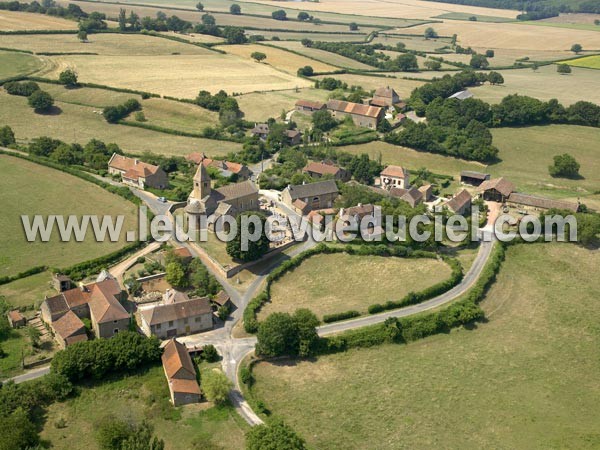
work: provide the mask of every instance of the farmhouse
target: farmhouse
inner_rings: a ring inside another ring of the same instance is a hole
[[[338,119],[342,119],[348,116],[352,118],[353,123],[357,126],[375,129],[384,115],[384,110],[379,107],[355,103],[338,100],[329,100],[327,103],[327,109],[330,110],[333,116]]]
[[[467,89],[466,90],[460,91],[455,93],[448,97],[450,99],[466,100],[467,99],[473,97],[473,93]]]
[[[250,131],[251,135],[259,138],[262,140],[266,140],[267,137],[269,133],[269,128],[268,124],[264,123],[257,123],[254,128]]]
[[[466,213],[471,209],[472,199],[471,195],[465,188],[456,195],[445,204],[449,211],[453,212],[455,214],[462,215]]]
[[[302,173],[307,174],[313,178],[320,178],[324,176],[331,176],[334,180],[348,181],[350,178],[350,174],[344,169],[332,163],[324,162],[310,162],[302,169]]]
[[[62,349],[66,348],[66,347],[75,343],[88,340],[88,339],[85,327],[82,321],[74,312],[69,310],[51,325],[54,332],[55,338]]]
[[[484,200],[504,203],[515,189],[513,184],[505,178],[497,178],[495,179],[487,180],[481,183],[478,189],[482,194]]]
[[[369,104],[372,106],[380,107],[389,109],[390,107],[397,106],[402,108],[406,105],[401,100],[399,96],[394,89],[388,86],[378,88],[375,92],[372,99],[369,100]]]
[[[424,185],[418,188],[421,193],[422,193],[424,202],[428,202],[432,200],[433,196],[433,186],[429,184],[430,185]]]
[[[339,217],[344,220],[348,221],[351,220],[355,220],[359,223],[364,217],[369,216],[373,216],[375,210],[375,206],[371,204],[358,204],[357,206],[346,208],[341,208],[339,212]]]
[[[258,190],[253,182],[249,180],[224,186],[216,189],[212,189],[210,176],[209,176],[205,166],[200,164],[193,178],[193,190],[188,199],[185,209],[189,220],[196,220],[199,228],[200,220],[203,216],[210,216],[213,214],[220,216],[225,214],[234,216],[242,212],[259,209]]]
[[[187,160],[199,165],[202,164],[206,167],[213,167],[219,170],[221,175],[228,178],[235,174],[238,181],[244,181],[250,178],[253,172],[244,164],[237,163],[224,160],[216,160],[209,158],[203,153],[194,152],[186,156]]]
[[[332,180],[328,180],[300,185],[290,185],[283,191],[282,196],[283,202],[296,210],[303,215],[313,210],[331,208],[339,193],[336,183]]]
[[[302,133],[298,130],[286,130],[285,133],[286,140],[287,144],[292,146],[297,145],[299,145],[302,141]]]
[[[166,376],[169,387],[172,402],[174,406],[179,406],[199,402],[201,398],[201,393],[200,388],[197,382],[196,371],[186,346],[175,339],[171,339],[164,348],[162,359],[163,368]]]
[[[390,196],[398,198],[408,203],[413,208],[419,204],[423,202],[423,193],[417,188],[413,186],[408,189],[401,188],[395,187],[390,188],[388,192]]]
[[[171,338],[176,336],[192,334],[212,329],[213,325],[213,311],[208,297],[201,297],[199,298],[189,299],[183,298],[179,299],[174,299],[172,303],[160,305],[146,309],[141,312],[141,327],[143,332],[148,336],[154,335],[160,338]]]
[[[304,113],[311,114],[316,111],[326,109],[327,105],[324,103],[316,101],[304,100],[298,100],[295,105],[296,111]]]
[[[129,329],[130,316],[120,303],[122,296],[122,291],[117,281],[113,279],[108,279],[103,281],[90,284],[65,291],[53,297],[45,299],[41,306],[41,315],[43,320],[52,328],[60,343],[62,338],[66,346],[70,344],[69,338],[83,325],[82,319],[89,319],[96,336],[100,338],[109,338],[121,331]],[[68,313],[68,318],[64,321],[59,320]],[[81,323],[76,323],[75,317]]]
[[[390,189],[394,187],[405,189],[410,188],[409,179],[410,174],[408,170],[401,167],[393,165],[388,165],[380,174],[380,186],[385,189]]]
[[[20,328],[25,326],[26,324],[26,320],[24,316],[17,310],[12,310],[7,313],[7,315],[8,321],[10,326],[13,328]]]
[[[121,175],[123,183],[142,189],[147,186],[156,189],[166,189],[168,186],[168,176],[160,167],[143,162],[135,158],[131,158],[114,153],[108,163],[108,172],[112,175]]]
[[[473,171],[462,171],[460,177],[460,182],[464,184],[472,185],[473,186],[477,186],[481,185],[485,181],[490,180],[490,174]]]

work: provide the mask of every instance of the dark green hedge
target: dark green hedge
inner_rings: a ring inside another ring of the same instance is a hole
[[[49,268],[46,266],[37,266],[27,270],[11,276],[6,276],[0,277],[0,285],[6,284],[19,279],[28,277],[45,271]]]
[[[323,321],[324,323],[328,323],[345,320],[348,319],[358,317],[361,315],[358,311],[352,310],[351,311],[341,312],[342,313],[337,313],[326,315],[323,316]]]

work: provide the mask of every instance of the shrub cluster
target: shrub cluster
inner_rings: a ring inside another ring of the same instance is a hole
[[[323,316],[323,321],[324,323],[328,323],[345,320],[356,317],[360,316],[359,312],[355,310],[351,310],[345,312],[329,314]]]
[[[106,121],[110,123],[116,123],[127,116],[132,112],[141,110],[141,105],[137,99],[133,99],[133,98],[126,101],[122,104],[117,106],[110,106],[103,109],[103,115]]]
[[[4,83],[4,87],[8,94],[12,95],[16,95],[28,97],[34,92],[40,89],[39,85],[32,81],[25,81],[21,82],[15,81]]]

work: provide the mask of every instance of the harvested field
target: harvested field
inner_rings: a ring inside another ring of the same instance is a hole
[[[109,56],[117,55],[122,56],[132,56],[141,55],[145,56],[170,55],[177,53],[184,55],[212,55],[216,53],[198,46],[178,42],[167,39],[145,35],[133,35],[107,33],[103,34],[90,34],[87,43],[81,43],[76,35],[66,34],[30,35],[0,35],[0,46],[32,51],[37,53],[50,52],[79,53],[83,52]]]
[[[121,234],[120,242],[95,242],[92,232],[88,234],[83,242],[61,242],[57,230],[52,231],[50,242],[28,242],[22,227],[21,215],[33,216],[39,214],[75,215],[92,214],[100,215],[109,214],[113,217],[120,215],[124,216],[123,230],[136,230],[136,206],[116,195],[112,194],[93,184],[56,170],[14,157],[0,155],[0,167],[3,175],[0,181],[0,190],[3,194],[3,204],[6,208],[0,222],[3,231],[11,239],[3,239],[0,244],[0,276],[12,275],[36,266],[47,265],[54,267],[65,267],[104,255],[121,248],[125,243],[125,233]]]
[[[356,85],[362,86],[366,91],[388,86],[394,88],[401,98],[408,97],[414,88],[418,87],[424,84],[423,82],[419,81],[407,80],[399,78],[393,78],[386,76],[376,76],[347,74],[337,74],[333,75],[318,76],[314,78],[320,79],[327,77],[332,77],[346,82],[349,86]],[[407,73],[403,73],[399,76],[411,76]],[[439,72],[437,72],[437,76],[443,76]],[[421,77],[421,73],[413,75]]]
[[[353,310],[366,313],[369,305],[393,299],[398,300],[410,292],[417,292],[446,279],[450,276],[450,268],[443,262],[430,259],[412,259],[372,256],[360,256],[344,254],[319,254],[311,257],[303,261],[300,266],[289,272],[271,285],[271,301],[262,307],[258,316],[259,320],[263,320],[273,312],[292,312],[299,308],[309,308],[319,317],[330,314]],[[376,290],[371,288],[377,286]]]
[[[595,69],[600,69],[600,56],[596,55],[597,56],[588,56],[574,60],[568,61],[565,63],[571,66],[584,68]]]
[[[337,70],[334,66],[305,57],[281,49],[255,44],[247,45],[234,45],[220,46],[216,47],[230,54],[238,56],[249,60],[259,66],[268,65],[288,73],[295,75],[299,68],[309,65],[317,72],[327,72]],[[261,52],[267,55],[266,59],[260,63],[256,63],[250,56],[254,52]]]
[[[407,49],[428,52],[433,52],[443,47],[450,45],[450,39],[441,38],[435,39],[425,39],[424,37],[416,35],[414,36],[400,36],[392,34],[384,34],[382,33],[370,43],[375,44],[379,43],[385,45],[395,46],[400,42],[405,44]],[[436,24],[430,25],[435,28]],[[412,32],[412,30],[405,30],[408,32]]]
[[[161,55],[152,57],[142,56],[88,56],[72,55],[52,57],[57,67],[47,76],[56,78],[65,67],[73,67],[78,73],[80,81],[146,91],[181,98],[195,98],[198,92],[202,89],[215,93],[224,88],[230,93],[239,93],[310,86],[311,82],[276,70],[266,64],[259,64],[236,56],[213,53],[209,55]]]
[[[225,42],[225,39],[220,37],[209,35],[201,34],[197,34],[193,33],[184,35],[183,36],[179,33],[171,32],[160,32],[161,35],[179,38],[182,38],[186,40],[198,43],[207,44],[220,43]]]
[[[65,19],[41,14],[13,11],[0,10],[0,30],[5,31],[38,30],[77,30],[77,22]]]
[[[272,42],[271,45],[290,50],[300,53],[308,57],[334,66],[360,70],[372,70],[373,67],[346,57],[330,52],[314,48],[306,47],[301,44],[301,42],[293,41],[289,41],[287,42]],[[317,71],[313,61],[310,65]]]
[[[354,42],[363,42],[367,36],[366,34],[345,34],[323,33],[311,33],[278,31],[246,30],[246,35],[261,35],[270,40],[274,37],[278,37],[281,41],[279,42],[274,42],[271,44],[278,44],[282,41],[290,40],[293,41],[300,41],[304,38],[314,40],[332,42],[341,42],[345,41]]]
[[[100,108],[117,105],[123,103],[129,99],[134,98],[141,102],[143,101],[140,95],[113,91],[105,89],[84,87],[73,89],[67,89],[62,85],[50,83],[45,83],[37,82],[41,89],[51,94],[54,99],[60,102],[84,106],[90,106]]]
[[[0,79],[3,79],[16,76],[30,74],[35,72],[43,66],[43,62],[39,58],[25,53],[0,51]]]
[[[586,100],[600,104],[600,92],[598,88],[598,72],[593,70],[573,67],[571,74],[566,75],[558,74],[556,70],[556,65],[541,66],[535,73],[532,69],[505,70],[499,71],[505,79],[504,85],[494,86],[487,84],[478,87],[470,88],[476,97],[491,103],[497,103],[507,95],[517,93],[523,95],[528,95],[545,101],[555,98],[567,106],[580,100]]]
[[[236,97],[241,110],[245,113],[245,119],[252,121],[265,121],[270,117],[277,117],[283,111],[289,111],[294,109],[296,101],[300,99],[326,101],[329,94],[328,91],[310,88],[305,89],[268,92],[260,93],[252,93],[246,94]]]
[[[237,143],[172,135],[129,126],[108,124],[98,112],[98,108],[55,102],[60,110],[60,115],[44,115],[36,114],[27,104],[27,98],[12,96],[0,91],[0,123],[11,126],[19,142],[26,142],[33,138],[45,135],[68,142],[77,142],[83,144],[94,138],[118,144],[124,151],[141,154],[146,151],[167,155],[184,155],[200,149],[210,156],[217,156],[241,149],[241,145]]]

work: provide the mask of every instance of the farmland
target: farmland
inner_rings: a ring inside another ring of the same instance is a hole
[[[256,380],[254,391],[272,412],[294,427],[315,448],[365,449],[377,441],[377,448],[529,448],[534,441],[539,448],[563,447],[584,448],[597,446],[599,437],[594,431],[600,418],[597,404],[600,399],[600,389],[591,374],[600,371],[600,360],[596,358],[600,337],[597,325],[600,314],[600,304],[596,301],[600,288],[600,279],[589,276],[600,263],[600,253],[565,244],[537,244],[510,248],[498,279],[482,304],[489,321],[471,330],[461,329],[405,345],[387,345],[321,357],[316,361],[261,363],[254,368]]]
[[[300,53],[310,58],[339,67],[361,70],[372,70],[373,67],[334,53],[314,48],[306,47],[301,44],[301,42],[293,41],[289,41],[287,42],[277,42],[272,45]],[[317,70],[315,66],[315,61],[307,63],[310,65],[318,72],[323,70]],[[327,70],[334,70],[337,68],[333,67]]]
[[[299,99],[326,101],[328,96],[327,91],[310,88],[305,88],[297,91],[293,90],[280,91],[260,93],[252,93],[246,94],[236,97],[241,110],[245,113],[245,119],[252,121],[264,121],[270,117],[276,117],[284,110],[287,112],[294,108],[295,102]]]
[[[341,74],[318,76],[314,78],[318,79],[322,79],[326,77],[332,77],[346,82],[349,86],[356,85],[361,86],[368,91],[387,86],[394,88],[400,97],[403,98],[408,97],[414,88],[418,87],[424,84],[422,81],[408,80],[399,77],[409,75],[405,73],[398,77],[394,77],[386,75],[380,76],[359,75],[351,74]],[[438,72],[436,76],[441,76]],[[423,76],[419,73],[419,77]]]
[[[9,156],[0,156],[0,164],[3,176],[0,182],[0,188],[3,193],[3,204],[9,207],[2,216],[0,224],[6,234],[12,236],[12,239],[4,239],[0,245],[0,276],[15,274],[35,266],[44,265],[63,267],[107,254],[123,246],[124,240],[124,232],[119,242],[104,242],[100,245],[95,241],[91,232],[83,242],[60,242],[58,232],[54,231],[49,242],[27,242],[20,219],[21,214],[31,217],[37,214],[46,215],[50,214],[69,215],[95,214],[100,215],[109,214],[114,217],[118,215],[124,215],[123,230],[135,229],[136,209],[134,205],[92,184],[60,172],[61,182],[57,183],[57,172],[52,169]],[[65,197],[70,200],[65,203]]]
[[[38,14],[3,10],[0,10],[0,30],[5,31],[36,30],[76,30],[77,26],[76,22],[56,17]]]
[[[24,53],[0,51],[0,79],[3,79],[16,76],[30,74],[40,69],[44,65],[37,57]]]
[[[147,151],[168,155],[185,155],[202,148],[205,153],[212,156],[224,155],[231,151],[241,148],[240,144],[230,142],[178,136],[158,132],[139,128],[134,128],[122,125],[109,125],[94,107],[65,103],[55,102],[61,112],[56,115],[38,115],[27,104],[27,98],[12,96],[0,91],[0,123],[8,125],[13,129],[18,141],[25,142],[37,137],[44,135],[70,142],[77,142],[83,144],[94,138],[118,144],[124,151],[140,154]]]
[[[408,259],[373,256],[356,256],[345,254],[324,254],[313,256],[302,262],[300,266],[289,272],[271,286],[271,300],[260,310],[259,319],[263,319],[273,312],[292,312],[299,308],[309,308],[319,316],[353,310],[366,313],[368,306],[374,303],[400,299],[411,291],[416,292],[450,277],[450,268],[442,262],[428,259]]]
[[[588,56],[574,60],[568,61],[567,64],[571,66],[585,68],[596,69],[600,69],[600,56],[596,55],[597,56]]]

